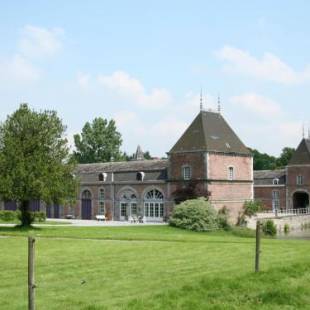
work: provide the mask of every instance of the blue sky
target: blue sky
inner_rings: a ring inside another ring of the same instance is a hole
[[[212,109],[216,107],[217,94],[220,94],[224,116],[247,145],[278,156],[284,146],[297,146],[301,138],[302,124],[308,125],[310,121],[310,24],[309,19],[310,1],[211,1],[3,1],[0,4],[0,121],[17,108],[20,102],[28,102],[34,109],[56,109],[68,127],[67,134],[71,144],[73,134],[80,132],[84,123],[98,116],[115,119],[123,138],[123,151],[134,152],[138,143],[155,156],[164,156],[199,111],[199,91],[203,88],[205,106]]]

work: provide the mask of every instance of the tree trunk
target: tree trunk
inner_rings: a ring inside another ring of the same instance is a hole
[[[21,226],[23,227],[27,227],[31,226],[31,225],[33,221],[33,216],[31,212],[29,210],[29,201],[22,201],[20,205],[21,217]]]

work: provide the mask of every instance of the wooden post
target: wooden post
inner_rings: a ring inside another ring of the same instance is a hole
[[[28,237],[28,309],[30,310],[34,310],[35,308],[35,285],[34,281],[35,267],[35,238],[31,237]]]
[[[256,226],[256,247],[255,264],[255,272],[259,272],[260,266],[260,252],[261,252],[260,248],[261,242],[261,222],[258,220],[257,219]]]

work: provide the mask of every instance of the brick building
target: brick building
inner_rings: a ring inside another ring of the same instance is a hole
[[[76,173],[80,180],[80,189],[76,207],[49,206],[45,207],[38,202],[34,205],[36,209],[46,210],[47,217],[63,217],[71,215],[78,218],[87,219],[93,219],[98,215],[102,215],[111,220],[127,220],[131,217],[144,217],[144,221],[155,222],[165,221],[169,216],[175,204],[177,194],[191,187],[196,191],[202,193],[208,193],[211,203],[218,209],[225,206],[229,209],[232,219],[236,218],[245,200],[253,199],[253,158],[247,147],[241,141],[227,123],[220,113],[208,111],[201,111],[181,137],[167,154],[169,158],[160,160],[144,160],[142,151],[139,146],[134,160],[127,162],[115,162],[88,164],[82,164],[77,167]],[[5,202],[3,208],[8,209],[15,209],[16,205],[11,202]]]
[[[277,209],[302,209],[309,206],[310,178],[310,138],[306,139],[302,139],[287,167],[281,170],[276,170],[254,171],[254,185],[255,199],[261,200],[266,208],[274,211]]]

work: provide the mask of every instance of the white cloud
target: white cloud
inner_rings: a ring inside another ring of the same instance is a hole
[[[310,79],[310,67],[306,66],[303,71],[300,72],[296,71],[276,56],[270,53],[264,53],[261,59],[256,58],[246,51],[230,46],[226,46],[215,53],[219,59],[223,60],[226,64],[224,66],[224,70],[228,72],[241,74],[252,77],[275,82],[289,84],[301,83]]]
[[[22,56],[17,54],[10,59],[5,59],[7,60],[0,61],[0,80],[6,82],[10,81],[11,82],[21,83],[32,82],[38,80],[40,76],[40,71],[29,62]]]
[[[136,104],[147,108],[158,109],[168,105],[172,102],[172,98],[170,94],[166,89],[160,88],[153,88],[148,94],[141,82],[137,79],[131,76],[127,73],[123,71],[117,71],[109,75],[98,75],[98,82],[106,88],[114,92],[119,96],[131,101]]]
[[[79,72],[77,75],[77,82],[80,88],[85,89],[87,89],[89,87],[91,76],[88,74],[84,74],[86,73]]]
[[[280,105],[271,99],[254,93],[247,93],[242,95],[236,96],[230,98],[230,102],[241,107],[246,109],[265,118],[274,118],[279,116],[279,113],[281,113],[281,109]]]
[[[119,111],[115,114],[114,114],[113,118],[115,121],[117,126],[122,128],[125,129],[126,127],[136,123],[137,119],[138,119],[136,113],[135,113],[132,111],[128,111],[122,110],[124,111]]]
[[[38,57],[52,56],[61,50],[62,46],[62,39],[64,32],[61,28],[55,28],[49,29],[40,27],[36,27],[31,25],[26,25],[21,32],[21,37],[18,44],[19,50],[25,56],[33,58]]]

